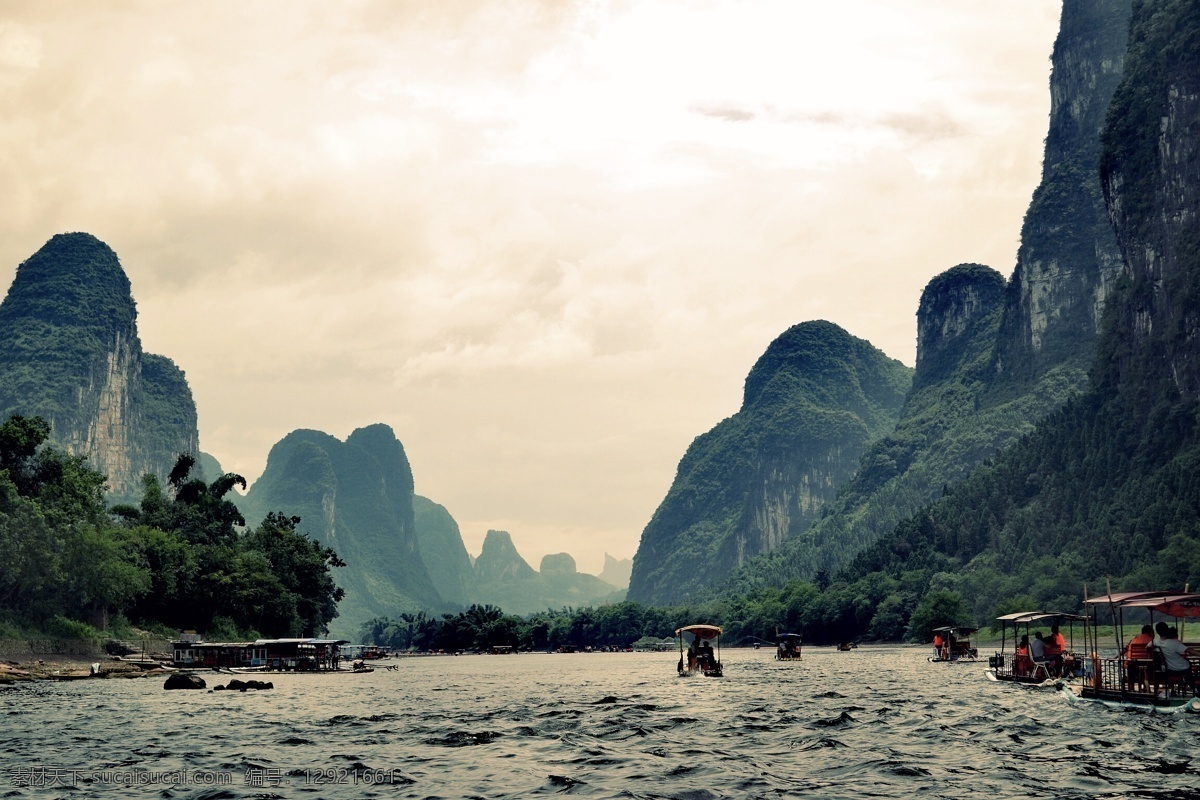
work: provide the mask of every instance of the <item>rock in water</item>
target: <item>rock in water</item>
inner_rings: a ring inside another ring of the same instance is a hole
[[[177,673],[168,676],[164,684],[164,690],[185,689],[206,689],[206,682],[200,677],[190,673]]]

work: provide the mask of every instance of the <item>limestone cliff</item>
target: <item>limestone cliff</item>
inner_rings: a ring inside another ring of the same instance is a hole
[[[1042,180],[1026,213],[1017,265],[1001,297],[1001,275],[980,265],[961,265],[933,279],[923,293],[918,316],[917,373],[895,430],[873,444],[862,460],[862,467],[812,529],[734,576],[740,588],[834,572],[862,549],[890,533],[898,523],[966,477],[981,464],[1032,431],[1036,423],[1062,407],[1069,398],[1086,387],[1088,369],[1094,359],[1103,302],[1114,289],[1119,272],[1119,252],[1104,210],[1098,167],[1101,126],[1122,70],[1130,0],[1065,0],[1054,52],[1051,82],[1052,109]]]
[[[770,345],[747,376],[742,409],[693,442],[680,463],[673,485],[643,532],[630,577],[629,600],[664,604],[691,598],[724,580],[731,571],[753,556],[772,551],[790,537],[808,528],[855,470],[868,442],[891,429],[911,380],[911,370],[833,324],[821,321],[800,324],[786,331]]]
[[[524,580],[533,579],[537,573],[520,555],[512,541],[511,536],[507,531],[490,530],[486,533],[481,552],[475,562],[475,572],[477,580],[482,584],[501,581]]]
[[[1078,389],[1083,387],[1094,355],[1103,309],[1121,269],[1120,253],[1107,214],[1099,177],[1100,137],[1109,103],[1122,74],[1131,0],[1064,0],[1059,34],[1052,54],[1051,109],[1042,176],[1024,220],[1016,267],[1009,285],[1007,303],[994,358],[993,392],[1007,397],[1054,369]]]
[[[271,510],[301,517],[300,530],[335,550],[347,566],[337,570],[336,581],[346,591],[332,628],[337,635],[355,636],[360,625],[372,618],[422,610],[444,610],[449,608],[433,584],[423,559],[414,520],[412,471],[402,446],[388,426],[378,424],[355,430],[344,442],[315,430],[294,430],[272,448],[263,474],[238,503],[249,526],[257,525]]]
[[[981,623],[1015,593],[1028,594],[1030,606],[1072,609],[1080,603],[1079,587],[1195,587],[1200,571],[1200,358],[1200,4],[1194,0],[1135,1],[1121,83],[1113,96],[1104,130],[1100,176],[1125,267],[1114,287],[1104,319],[1089,389],[1005,451],[856,558],[842,578],[877,585],[902,575],[904,586],[926,584],[931,592],[957,592]],[[912,610],[916,604],[898,597],[882,599],[893,608]]]
[[[125,500],[139,498],[141,475],[151,472],[164,479],[180,454],[199,452],[195,405],[183,373],[168,359],[143,353],[136,325],[136,310],[129,281],[113,250],[87,233],[57,234],[20,266],[0,310],[0,418],[16,413],[42,416],[51,424],[51,440],[74,454],[86,456],[93,467],[107,475],[110,500]]]
[[[511,614],[528,614],[567,607],[578,608],[621,599],[620,592],[595,576],[578,572],[574,558],[566,553],[550,554],[543,557],[540,571],[535,571],[518,552],[509,533],[505,531],[488,530],[481,551],[475,563],[476,579],[474,590],[475,602],[494,605]]]
[[[1132,384],[1152,393],[1164,382],[1186,402],[1200,400],[1200,179],[1200,27],[1200,13],[1194,4],[1172,0],[1140,6],[1128,57],[1138,68],[1124,80],[1114,100],[1104,139],[1102,178],[1111,216],[1126,265],[1127,294],[1112,321],[1113,333],[1103,354],[1107,362],[1100,371],[1111,384]]]
[[[980,346],[981,332],[985,335],[988,319],[1001,309],[1004,297],[1004,280],[998,272],[982,265],[962,264],[936,277],[928,283],[922,294],[917,315],[917,352],[913,391],[918,393],[922,388],[942,383],[952,378],[962,368],[967,352]]]
[[[606,553],[603,568],[598,577],[607,583],[619,589],[628,589],[632,567],[632,559],[617,559]]]
[[[476,601],[473,563],[463,542],[458,524],[445,507],[419,495],[413,495],[414,522],[422,559],[440,596],[449,603],[465,607]]]

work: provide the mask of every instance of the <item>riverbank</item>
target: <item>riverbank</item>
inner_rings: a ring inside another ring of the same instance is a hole
[[[146,670],[133,663],[122,661],[111,656],[85,657],[52,653],[43,653],[16,660],[6,659],[0,662],[0,684],[8,684],[25,681],[44,680],[68,680],[153,677],[169,674],[168,670]]]

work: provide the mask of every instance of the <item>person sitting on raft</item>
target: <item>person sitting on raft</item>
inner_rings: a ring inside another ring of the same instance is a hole
[[[1046,658],[1050,675],[1057,677],[1061,675],[1066,651],[1066,642],[1059,630],[1059,625],[1053,624],[1051,630],[1051,635],[1044,640],[1044,654]]]
[[[1127,669],[1128,681],[1131,685],[1144,686],[1148,685],[1149,674],[1152,664],[1149,648],[1154,639],[1154,629],[1148,624],[1143,626],[1140,633],[1128,642],[1123,651],[1123,655],[1127,662]]]
[[[1020,641],[1016,648],[1014,660],[1014,674],[1021,677],[1029,675],[1032,669],[1033,665],[1032,659],[1030,655],[1030,646],[1028,634],[1022,636]]]

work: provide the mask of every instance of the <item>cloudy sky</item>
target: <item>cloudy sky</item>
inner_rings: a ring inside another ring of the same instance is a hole
[[[419,493],[447,506],[475,554],[488,528],[505,529],[535,568],[545,553],[570,551],[583,571],[599,571],[605,553],[629,558],[691,439],[738,410],[745,375],[773,338],[795,323],[826,318],[912,366],[917,302],[927,280],[958,263],[974,260],[1011,275],[1024,211],[1038,179],[1049,110],[1048,79],[1061,1],[843,0],[563,1],[224,2],[0,0],[0,290],[6,290],[18,265],[56,232],[89,231],[114,248],[132,282],[144,349],[170,357],[186,372],[198,405],[202,448],[253,482],[273,444],[294,428],[315,428],[343,438],[359,425],[387,422],[406,447]]]

